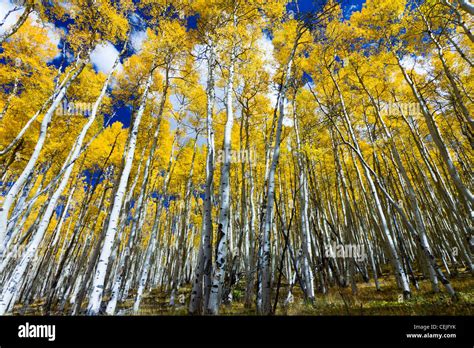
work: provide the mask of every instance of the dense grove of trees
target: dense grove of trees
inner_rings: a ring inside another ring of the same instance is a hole
[[[25,0],[7,16],[17,16],[7,27],[3,18],[0,39],[0,315],[40,303],[45,313],[84,314],[115,314],[119,305],[133,296],[133,312],[138,312],[143,295],[153,288],[167,293],[173,307],[182,288],[191,289],[185,300],[191,314],[218,314],[221,304],[232,301],[233,288],[243,288],[245,306],[266,315],[291,302],[294,290],[299,287],[308,303],[334,286],[350,286],[355,294],[360,281],[371,282],[378,290],[380,272],[388,267],[405,299],[418,289],[419,274],[431,281],[433,292],[446,291],[455,301],[457,294],[449,280],[460,268],[472,272],[474,205],[472,173],[474,137],[473,104],[473,4],[462,0],[367,0],[361,10],[349,14],[335,1],[318,2],[310,12],[284,0],[141,0],[76,0],[53,2]],[[98,72],[90,58],[95,47],[112,44],[119,53],[108,72]],[[91,106],[85,114],[62,107],[65,102]],[[340,249],[357,246],[364,255],[346,255]],[[57,26],[62,33],[58,44],[51,39],[51,28]],[[117,121],[128,109],[129,127]]]

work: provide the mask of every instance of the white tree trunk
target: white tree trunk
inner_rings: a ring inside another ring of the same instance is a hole
[[[34,257],[39,246],[48,227],[58,201],[68,182],[71,174],[74,168],[74,162],[79,157],[81,148],[86,135],[90,127],[94,122],[110,81],[113,74],[119,62],[118,57],[103,86],[101,92],[94,105],[90,116],[76,140],[72,148],[67,160],[62,167],[61,171],[65,170],[62,178],[57,188],[49,200],[45,211],[39,223],[33,239],[18,266],[17,266],[2,295],[2,299],[0,302],[0,312],[2,315],[2,304],[9,303],[17,290],[18,278],[24,277],[24,272],[30,260]]]
[[[466,0],[457,0],[457,1],[462,9],[468,13],[472,16],[474,16],[474,6],[470,1]]]
[[[208,309],[211,314],[218,314],[219,305],[221,301],[222,291],[222,287],[224,282],[226,261],[228,248],[228,238],[230,214],[230,178],[232,130],[234,118],[233,113],[232,97],[233,89],[234,65],[234,58],[232,55],[229,70],[229,79],[227,85],[226,101],[227,119],[225,127],[223,144],[224,158],[221,168],[220,199],[220,213],[218,225],[218,244],[214,272],[213,274]]]
[[[267,200],[265,210],[263,230],[261,243],[263,244],[260,249],[259,258],[259,263],[261,278],[259,286],[259,290],[261,293],[261,298],[257,303],[257,309],[259,313],[267,315],[271,313],[271,280],[270,257],[270,233],[272,226],[274,198],[275,186],[275,174],[279,159],[281,136],[283,125],[283,119],[285,116],[285,109],[286,94],[290,77],[293,60],[300,35],[298,35],[295,41],[284,72],[284,80],[279,97],[279,114],[275,138],[275,145],[273,151],[272,161],[269,169],[267,187]]]
[[[399,66],[406,81],[410,87],[421,108],[422,113],[426,121],[430,133],[436,146],[437,146],[442,158],[446,165],[452,180],[460,195],[466,199],[471,218],[474,218],[473,213],[472,206],[474,203],[474,196],[470,190],[463,183],[446,146],[436,123],[434,120],[425,100],[419,92],[415,84],[402,65],[399,57],[395,55]]]
[[[33,10],[33,1],[29,0],[26,6],[25,5],[25,9],[16,22],[10,27],[2,34],[0,36],[0,44],[1,44],[17,31],[22,26],[29,16],[30,14]]]
[[[342,115],[347,127],[347,129],[355,151],[363,167],[365,176],[374,200],[376,211],[379,218],[380,227],[385,237],[390,253],[390,258],[397,278],[402,288],[404,297],[408,299],[411,295],[408,278],[401,262],[400,257],[388,225],[386,216],[382,206],[382,204],[373,179],[366,163],[363,157],[349,117],[341,90],[331,71],[328,69],[329,73],[338,93],[342,109]]]
[[[189,311],[192,314],[200,312],[202,307],[207,308],[208,297],[211,285],[212,249],[212,233],[213,229],[212,222],[213,183],[214,169],[214,154],[215,150],[214,143],[213,112],[215,95],[214,86],[214,73],[216,54],[214,45],[211,43],[209,48],[207,93],[207,116],[206,120],[207,136],[206,181],[201,240],[198,260],[193,281]],[[204,298],[204,303],[201,302]]]
[[[294,105],[294,125],[296,137],[298,166],[300,171],[299,175],[300,195],[300,218],[302,238],[303,262],[303,273],[305,278],[306,294],[310,301],[314,301],[314,277],[312,269],[311,242],[309,220],[308,204],[309,200],[308,191],[308,185],[305,170],[304,158],[303,156],[299,132],[298,120],[296,114],[296,108]]]
[[[137,139],[139,126],[143,115],[148,97],[149,90],[153,80],[153,68],[146,82],[140,103],[139,109],[134,120],[132,129],[129,136],[129,140],[125,158],[125,164],[120,179],[119,185],[115,197],[104,241],[93,282],[92,289],[92,293],[89,302],[87,312],[90,315],[97,315],[99,311],[102,299],[107,268],[119,222],[120,214],[130,173],[132,166]]]
[[[0,210],[0,260],[2,257],[4,246],[4,242],[7,230],[7,224],[9,212],[19,192],[23,186],[27,178],[31,174],[38,159],[46,138],[47,131],[53,115],[56,109],[59,105],[67,91],[68,88],[81,72],[85,65],[83,61],[80,66],[67,82],[63,86],[58,93],[43,118],[40,129],[40,134],[32,154],[26,166],[18,178],[8,192],[1,209]]]

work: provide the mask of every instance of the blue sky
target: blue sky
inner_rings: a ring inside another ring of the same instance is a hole
[[[287,9],[290,10],[296,11],[296,3],[301,12],[314,12],[319,10],[326,1],[324,0],[297,0],[292,3],[288,4]],[[349,18],[351,13],[355,11],[359,11],[362,7],[366,0],[337,0],[337,2],[341,4],[343,10],[343,14],[346,19]]]

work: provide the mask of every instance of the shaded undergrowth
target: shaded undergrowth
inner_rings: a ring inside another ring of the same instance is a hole
[[[453,301],[444,290],[440,283],[440,292],[434,293],[431,289],[431,285],[428,279],[419,281],[419,290],[412,288],[412,298],[404,301],[392,275],[379,278],[380,291],[376,290],[373,281],[366,283],[357,283],[357,293],[353,294],[351,287],[332,286],[326,294],[316,293],[316,297],[313,303],[306,301],[300,288],[294,287],[292,292],[293,300],[289,303],[285,303],[288,291],[288,284],[282,284],[280,292],[276,315],[441,315],[474,315],[474,277],[468,273],[459,273],[451,282],[459,297],[457,301]],[[190,286],[180,288],[175,300],[175,305],[171,307],[169,292],[159,289],[155,289],[145,294],[143,298],[137,315],[187,315],[187,303],[190,292]],[[238,284],[232,291],[232,302],[223,304],[220,311],[220,315],[256,315],[254,303],[250,309],[244,305],[244,284]],[[28,306],[20,304],[15,306],[14,315],[42,315],[46,314],[43,309],[44,301],[38,301]],[[117,315],[133,315],[132,309],[134,300],[134,292],[132,291],[128,299],[117,306]],[[67,305],[64,311],[53,310],[50,314],[61,315],[69,313]]]

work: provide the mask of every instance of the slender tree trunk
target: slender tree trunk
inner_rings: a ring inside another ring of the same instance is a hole
[[[146,105],[150,88],[153,81],[153,74],[155,66],[153,66],[149,74],[141,99],[139,108],[133,122],[133,127],[129,135],[128,145],[126,151],[125,163],[124,168],[121,174],[120,180],[117,192],[115,196],[112,210],[110,216],[104,242],[97,267],[93,282],[93,288],[87,311],[89,315],[97,315],[99,312],[103,295],[104,285],[109,260],[117,231],[121,209],[132,165],[137,139],[139,127]]]
[[[223,162],[221,166],[220,201],[220,212],[218,226],[217,252],[216,257],[208,308],[209,313],[214,314],[218,314],[219,306],[221,299],[224,280],[228,245],[228,237],[230,216],[230,178],[232,130],[234,118],[233,113],[233,98],[234,58],[232,54],[229,70],[229,74],[226,95],[226,100],[227,120],[224,132],[223,155]]]
[[[52,104],[44,115],[41,125],[39,138],[38,139],[33,152],[26,166],[18,178],[8,192],[1,208],[0,209],[0,261],[2,258],[5,238],[7,230],[7,224],[9,212],[18,194],[28,177],[32,172],[37,161],[46,139],[47,131],[53,115],[56,109],[59,105],[71,84],[77,77],[80,74],[86,63],[85,61],[82,61],[79,67],[67,82],[62,87],[59,92],[55,97]]]
[[[463,183],[446,146],[434,119],[430,111],[429,110],[426,102],[419,92],[415,84],[402,65],[399,57],[395,55],[400,69],[406,81],[410,87],[414,95],[420,106],[426,121],[428,128],[436,146],[437,146],[442,158],[446,165],[450,174],[452,180],[460,195],[467,200],[468,207],[468,211],[471,217],[474,217],[474,213],[471,206],[474,204],[474,196],[468,188]]]
[[[267,315],[271,314],[272,309],[271,298],[271,285],[270,244],[270,234],[272,227],[273,211],[275,188],[275,174],[279,159],[280,153],[280,148],[281,136],[283,125],[283,119],[285,116],[285,105],[286,95],[290,78],[291,70],[296,49],[301,33],[298,33],[284,71],[285,75],[283,85],[281,89],[279,100],[279,114],[275,138],[275,145],[273,149],[273,153],[272,160],[269,171],[266,196],[267,200],[265,210],[264,223],[261,243],[262,243],[259,263],[261,274],[261,282],[260,286],[261,292],[261,303],[258,303],[257,310],[260,314]]]
[[[33,11],[33,4],[34,0],[26,0],[27,3],[23,12],[15,23],[10,27],[2,34],[0,36],[0,46],[5,41],[11,36],[17,32],[27,19],[32,11]]]
[[[212,234],[213,228],[212,224],[213,186],[215,148],[214,143],[213,114],[215,94],[214,87],[214,70],[216,62],[216,56],[215,47],[212,42],[209,46],[207,92],[207,116],[206,120],[207,136],[206,182],[205,187],[205,194],[203,216],[203,221],[201,241],[199,255],[194,277],[189,310],[190,314],[194,314],[201,313],[201,310],[207,308],[211,285],[212,251]]]

